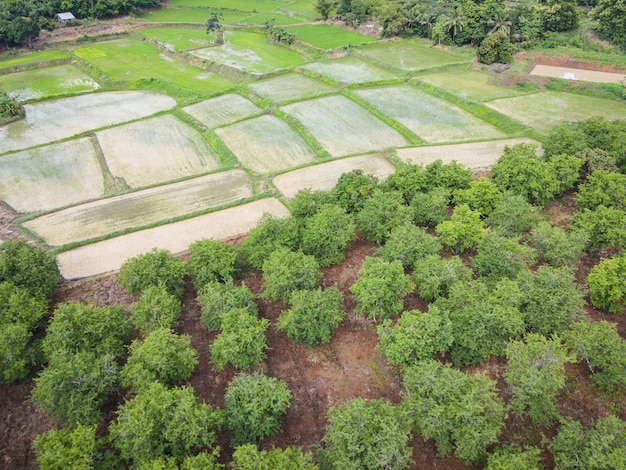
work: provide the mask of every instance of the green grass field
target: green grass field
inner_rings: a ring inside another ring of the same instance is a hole
[[[208,46],[212,44],[212,36],[207,34],[204,27],[192,28],[159,28],[143,29],[138,32],[140,35],[158,42],[169,50],[174,52],[179,51],[184,51],[190,49],[204,47]]]
[[[105,42],[86,47],[76,49],[74,52],[76,56],[92,64],[110,78],[119,81],[127,81],[145,78],[155,78],[201,94],[208,95],[225,91],[234,85],[226,80],[199,68],[189,66],[171,59],[161,54],[157,47],[146,42],[129,38],[125,39]]]
[[[72,65],[66,64],[51,67],[39,68],[23,72],[0,75],[0,89],[17,99],[23,101],[89,92],[99,88],[99,84]]]
[[[308,25],[294,26],[287,29],[295,33],[297,39],[301,41],[322,49],[333,49],[353,45],[357,45],[377,41],[378,39],[374,37],[361,35],[341,28],[325,24],[319,24],[315,25]]]
[[[350,84],[359,83],[364,83],[398,78],[398,76],[389,70],[375,66],[365,61],[353,56],[336,59],[328,59],[316,62],[305,64],[302,68],[329,78],[340,83]]]
[[[321,81],[298,74],[291,73],[252,83],[248,85],[254,92],[271,100],[278,103],[288,101],[305,99],[333,92],[334,88]]]
[[[0,69],[3,69],[17,67],[33,65],[45,62],[60,60],[67,58],[69,54],[65,52],[57,50],[47,50],[45,51],[37,52],[10,58],[0,58]]]
[[[370,45],[359,50],[359,53],[376,60],[404,70],[416,71],[423,70],[455,64],[470,63],[470,59],[447,51],[439,48],[430,47],[426,47],[410,42],[404,41],[402,42],[384,42]]]
[[[180,23],[204,25],[213,10],[208,9],[172,7],[167,7],[162,9],[147,11],[139,13],[138,17],[149,22],[162,23]],[[223,22],[226,24],[238,23],[241,19],[251,15],[247,12],[223,12]]]
[[[496,85],[493,74],[464,68],[460,68],[453,70],[427,74],[418,76],[418,79],[425,82],[450,91],[462,97],[479,102],[483,102],[501,98],[519,96],[528,94],[512,86]]]
[[[626,104],[615,101],[605,99],[572,94],[561,92],[546,91],[529,95],[497,100],[487,103],[488,106],[525,124],[542,132],[549,132],[552,127],[565,121],[575,121],[584,120],[595,115],[603,116],[610,120],[617,119],[624,119],[626,115]]]
[[[302,64],[306,61],[303,56],[287,48],[269,43],[266,35],[262,33],[235,31],[226,31],[225,36],[225,41],[222,46],[196,50],[193,54],[204,59],[213,61],[233,67],[251,73],[263,74]]]
[[[427,142],[444,142],[479,139],[489,139],[503,136],[500,132],[462,110],[411,86],[404,85],[356,90],[352,91],[355,95],[369,103],[386,115],[404,125]]]
[[[255,105],[250,101],[236,94],[226,94],[183,108],[183,110],[209,128],[214,128],[223,126],[262,113],[262,110]]]

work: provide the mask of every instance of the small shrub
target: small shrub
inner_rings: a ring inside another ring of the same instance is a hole
[[[322,207],[329,204],[337,204],[336,196],[333,191],[312,190],[309,188],[298,191],[294,197],[289,201],[288,206],[293,217],[298,220],[303,221],[316,214],[319,210]]]
[[[21,239],[8,239],[0,243],[0,282],[9,282],[28,291],[32,296],[44,299],[48,299],[61,278],[55,257],[38,247],[30,245]]]
[[[354,237],[355,225],[351,216],[346,213],[343,208],[337,205],[325,205],[318,209],[317,213],[306,220],[302,233],[302,249],[305,254],[314,256],[322,267],[329,266],[340,262],[344,258],[344,253],[350,242]]]
[[[259,450],[256,445],[250,444],[245,444],[237,447],[233,453],[233,460],[231,463],[232,470],[316,470],[320,469],[314,462],[310,452],[303,453],[301,449],[296,447],[290,446],[285,449],[273,448],[270,450]]]
[[[472,210],[477,211],[484,217],[490,215],[500,200],[501,194],[499,188],[492,182],[483,177],[478,180],[470,181],[468,189],[460,189],[455,191],[453,200],[456,205],[463,204],[467,204]]]
[[[378,185],[378,178],[372,175],[367,175],[360,169],[356,169],[341,175],[333,191],[338,202],[348,213],[356,213],[361,210],[365,201],[372,195],[374,190]]]
[[[259,442],[266,437],[278,433],[281,428],[280,418],[291,405],[292,394],[284,381],[257,373],[252,375],[246,374],[239,374],[229,383],[225,396],[226,417],[227,427],[230,433],[231,446],[235,447],[246,444]]]
[[[166,250],[153,249],[151,252],[129,259],[121,266],[118,278],[119,284],[132,294],[137,294],[143,292],[147,287],[163,284],[171,295],[181,298],[184,290],[184,282],[183,278],[185,271],[185,266],[183,262],[177,259],[172,258],[171,253]]]
[[[431,190],[425,193],[418,193],[413,196],[410,205],[413,212],[413,220],[417,225],[424,226],[433,227],[442,222],[448,219],[448,207],[450,200],[450,192],[448,189],[439,187]]]
[[[60,430],[52,429],[36,437],[33,445],[36,455],[36,459],[40,469],[51,470],[65,470],[69,468],[80,470],[89,470],[95,468],[99,447],[96,435],[96,426],[84,426],[80,424],[73,429],[68,428]]]
[[[623,279],[626,279],[626,254],[612,258],[605,259],[592,268],[586,280],[590,293],[590,298],[591,302],[595,307],[603,309],[611,313],[622,314],[626,311],[626,284]]]
[[[495,280],[505,277],[511,279],[525,270],[537,260],[537,251],[526,245],[520,243],[518,239],[505,237],[495,232],[488,232],[477,245],[477,254],[472,259],[472,266],[476,274],[480,276]]]
[[[263,297],[273,300],[278,300],[287,301],[291,293],[298,290],[313,290],[318,286],[321,279],[321,274],[318,261],[312,256],[299,252],[293,252],[286,249],[278,249],[272,253],[269,257],[263,264],[263,270],[264,286]]]
[[[476,211],[472,211],[465,203],[455,207],[452,218],[438,224],[435,229],[442,242],[450,248],[452,252],[457,253],[465,251],[469,249],[474,249],[485,235],[486,230],[480,217],[480,213]]]
[[[441,297],[447,297],[451,286],[458,282],[465,282],[470,280],[472,276],[472,270],[467,268],[458,256],[453,256],[449,258],[443,258],[440,256],[430,256],[416,263],[414,267],[413,277],[416,283],[418,292],[421,298],[427,301],[433,301]]]
[[[485,223],[493,229],[497,230],[501,234],[508,237],[525,237],[528,231],[542,221],[537,208],[526,201],[524,197],[507,191],[508,192],[504,192],[500,200],[496,205],[492,213],[486,218]]]
[[[570,267],[575,265],[583,252],[586,242],[583,236],[579,233],[571,231],[567,232],[559,227],[553,226],[546,222],[541,222],[531,229],[530,240],[531,246],[537,250],[541,258],[549,265],[555,267]]]
[[[573,215],[569,225],[571,231],[587,241],[586,250],[592,254],[597,255],[602,248],[615,246],[625,248],[626,246],[626,211],[613,208],[608,208],[604,206],[599,206],[593,210],[590,210],[585,208]]]
[[[130,306],[131,318],[132,325],[139,330],[142,335],[145,336],[156,329],[173,327],[180,315],[182,307],[181,302],[177,297],[169,293],[163,285],[149,286],[143,291],[138,302],[134,303]]]
[[[267,345],[265,332],[269,325],[269,321],[265,319],[259,319],[252,315],[248,311],[240,309],[233,309],[222,315],[222,331],[210,346],[211,358],[218,372],[223,370],[227,363],[231,363],[235,368],[242,370],[250,369],[255,364],[265,358],[265,352]]]
[[[380,245],[384,243],[389,237],[389,232],[395,228],[408,222],[412,219],[411,211],[409,207],[404,205],[404,201],[400,193],[394,192],[386,192],[378,189],[373,192],[371,197],[364,202],[361,211],[356,215],[358,226],[365,238]]]
[[[263,264],[270,256],[275,251],[280,248],[284,248],[290,250],[296,250],[300,247],[299,221],[293,217],[281,218],[276,218],[270,214],[265,214],[257,225],[251,229],[242,244],[242,253],[250,265],[256,269],[262,269]]]
[[[387,261],[392,261],[396,260],[400,261],[405,269],[412,269],[416,263],[428,257],[433,256],[438,254],[442,246],[437,238],[426,233],[424,229],[407,223],[396,227],[391,232],[384,246],[377,249],[376,254]]]
[[[590,175],[585,182],[579,187],[576,199],[577,206],[581,208],[596,209],[599,205],[624,211],[626,210],[626,174],[599,170]]]
[[[258,309],[255,301],[255,296],[246,285],[236,286],[231,282],[224,283],[214,282],[209,282],[201,291],[197,299],[202,308],[200,320],[202,325],[209,331],[221,329],[222,316],[232,310],[237,309],[244,310],[256,317],[258,313]]]
[[[507,445],[496,449],[489,455],[485,469],[486,470],[542,470],[545,468],[541,463],[541,450],[535,446],[527,447],[523,449],[518,448],[511,445]]]
[[[198,291],[208,283],[213,281],[224,282],[233,280],[237,275],[238,268],[237,261],[239,250],[236,246],[222,241],[214,240],[201,240],[193,243],[189,246],[190,255],[187,264],[187,271],[191,276],[195,287]]]

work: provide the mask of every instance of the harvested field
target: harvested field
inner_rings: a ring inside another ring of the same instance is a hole
[[[329,59],[311,63],[304,65],[302,68],[319,74],[341,83],[349,84],[360,83],[364,83],[398,78],[397,75],[388,70],[371,64],[353,56],[349,56],[338,59]]]
[[[298,74],[292,73],[260,81],[254,82],[247,86],[258,94],[278,103],[295,100],[315,97],[333,92],[333,88],[321,81]]]
[[[401,123],[426,141],[434,143],[503,137],[502,133],[464,111],[440,99],[408,85],[376,88],[369,88],[353,91],[355,95],[371,104],[386,115]]]
[[[426,165],[440,159],[444,164],[449,163],[455,160],[469,168],[474,169],[479,169],[490,168],[503,154],[505,146],[511,146],[521,143],[530,143],[540,146],[540,143],[532,139],[522,138],[515,139],[497,140],[481,142],[461,144],[417,147],[398,149],[396,152],[399,159],[406,163]]]
[[[251,178],[243,170],[233,170],[195,178],[190,180],[96,201],[38,217],[23,224],[27,228],[41,237],[48,245],[55,246],[101,237],[116,232],[143,226],[157,222],[183,216],[192,213],[229,204],[253,195]]]
[[[23,149],[56,141],[92,130],[141,118],[175,107],[175,100],[162,94],[133,91],[123,91],[91,94],[55,100],[25,106],[26,115],[24,119],[0,127],[0,154],[10,151]]]
[[[33,212],[49,210],[102,196],[104,189],[103,177],[94,147],[89,139],[79,139],[11,154],[0,157],[0,200],[3,200],[18,212]]]
[[[444,48],[426,47],[410,42],[403,41],[401,42],[386,42],[369,45],[359,50],[358,53],[379,61],[401,69],[414,71],[418,70],[422,70],[454,64],[468,63],[472,62],[464,57],[447,52]]]
[[[200,134],[189,126],[170,114],[100,131],[97,136],[109,169],[114,176],[123,178],[130,187],[137,188],[207,172],[217,169],[219,158]]]
[[[236,94],[227,94],[218,97],[209,99],[193,105],[183,108],[183,110],[209,128],[213,128],[223,126],[262,113],[262,110],[255,105],[250,101]]]
[[[523,96],[496,100],[485,104],[494,109],[542,132],[549,132],[552,127],[566,121],[571,122],[585,120],[592,116],[597,115],[603,116],[609,120],[622,119],[626,116],[626,104],[612,100],[553,91],[546,91]]]
[[[277,198],[268,198],[186,220],[136,232],[67,251],[56,256],[62,276],[67,280],[92,276],[118,270],[126,260],[156,248],[169,250],[173,253],[183,252],[195,241],[202,239],[225,239],[246,233],[255,226],[265,212],[278,217],[283,217],[289,214],[288,210]]]
[[[367,174],[371,174],[379,178],[379,181],[383,181],[389,175],[395,171],[395,167],[388,162],[383,156],[376,154],[351,157],[319,164],[296,170],[276,176],[273,180],[274,185],[285,197],[290,198],[294,196],[300,190],[308,188],[315,190],[329,190],[333,188],[342,174],[357,169],[361,169]]]
[[[349,99],[342,96],[330,96],[291,104],[284,107],[284,111],[298,119],[332,156],[341,156],[372,151],[376,151],[388,148],[405,146],[407,142],[402,135]]]
[[[0,75],[0,88],[10,96],[22,102],[35,99],[48,98],[63,95],[75,94],[94,91],[99,88],[99,84],[75,67],[68,64],[8,74]]]
[[[271,173],[307,163],[313,161],[315,154],[300,135],[287,124],[275,116],[264,115],[259,117],[247,120],[216,130],[217,134],[236,156],[241,164],[255,172],[261,174]]]
[[[568,67],[562,67],[538,64],[530,71],[531,75],[543,76],[556,78],[604,83],[624,83],[626,80],[626,74],[588,70]]]

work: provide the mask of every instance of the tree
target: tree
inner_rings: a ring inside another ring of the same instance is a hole
[[[464,13],[461,7],[456,7],[453,12],[452,16],[448,17],[444,23],[445,28],[448,33],[452,30],[452,38],[453,44],[456,44],[456,38],[457,32],[461,32],[467,23],[467,18]]]
[[[431,38],[436,41],[440,47],[442,43],[447,37],[447,33],[446,24],[449,19],[449,17],[441,13],[437,18],[431,30]]]
[[[80,424],[73,429],[67,428],[60,430],[52,429],[36,437],[33,443],[33,449],[35,450],[37,463],[41,470],[65,470],[69,468],[80,470],[90,470],[95,468],[97,455],[99,451],[99,443],[96,437],[96,426],[85,426]]]
[[[158,382],[154,382],[118,408],[116,419],[109,425],[109,439],[122,458],[138,466],[154,459],[172,457],[179,464],[195,449],[210,448],[216,441],[217,431],[224,424],[224,413],[218,409],[213,409],[210,405],[199,403],[192,387],[168,388]]]
[[[389,262],[379,258],[367,257],[359,271],[359,278],[350,288],[356,302],[355,313],[377,321],[381,321],[386,319],[402,310],[404,297],[413,290],[414,286],[409,277],[405,275],[402,265],[399,261]]]
[[[372,175],[367,175],[360,169],[356,169],[349,172],[342,174],[333,190],[338,203],[349,213],[356,213],[361,210],[365,201],[372,195],[374,190],[378,185],[378,178]]]
[[[478,61],[485,64],[491,64],[496,62],[501,63],[510,63],[515,48],[511,43],[508,34],[501,30],[489,33],[479,46],[477,52]]]
[[[541,463],[541,453],[540,449],[534,446],[527,447],[524,449],[515,447],[511,445],[507,445],[496,449],[489,455],[485,470],[542,470],[545,468]]]
[[[270,450],[259,450],[256,445],[250,444],[245,444],[235,448],[231,465],[232,470],[318,470],[319,468],[314,462],[310,452],[304,453],[297,447],[290,446],[285,449],[273,448]]]
[[[442,246],[437,238],[427,233],[423,228],[407,223],[396,227],[392,230],[384,246],[377,249],[376,254],[387,261],[392,261],[396,260],[400,261],[405,269],[412,270],[416,263],[428,257],[433,256],[438,254]]]
[[[0,282],[9,282],[28,291],[32,296],[44,299],[48,299],[61,278],[55,257],[38,247],[27,244],[23,239],[8,239],[0,243]]]
[[[246,444],[259,442],[268,436],[278,433],[281,428],[280,418],[291,405],[292,394],[284,381],[258,373],[253,374],[238,374],[229,384],[225,394],[226,422],[230,434],[231,446],[235,447]]]
[[[476,247],[485,234],[486,230],[480,217],[480,213],[476,211],[472,211],[465,203],[455,207],[455,208],[450,220],[444,221],[437,225],[435,229],[441,240],[444,244],[448,246],[453,253],[463,252]]]
[[[608,40],[621,46],[626,47],[626,0],[598,0],[597,4],[591,12],[590,16],[597,21],[597,31],[602,38]]]
[[[302,249],[305,254],[314,256],[322,267],[329,266],[339,262],[344,258],[344,253],[350,242],[354,237],[355,225],[351,216],[346,213],[343,208],[337,205],[323,205],[318,212],[306,220],[302,233]]]
[[[572,267],[577,263],[584,249],[586,242],[582,234],[572,231],[568,232],[556,226],[553,226],[546,222],[542,222],[532,228],[530,235],[530,240],[531,246],[537,250],[541,258],[549,265],[555,267]]]
[[[427,301],[433,301],[440,297],[447,297],[450,289],[456,282],[465,282],[470,280],[472,276],[472,271],[464,265],[461,259],[457,256],[446,258],[439,256],[430,256],[416,263],[414,267],[413,277],[416,283],[418,292],[421,298]]]
[[[560,333],[568,329],[571,323],[581,318],[584,313],[584,293],[579,290],[575,282],[573,272],[568,268],[554,268],[547,266],[541,266],[534,272],[526,271],[519,276],[519,284],[523,299],[521,308],[528,331],[538,333],[546,336],[555,333]]]
[[[590,299],[593,306],[606,310],[611,313],[620,314],[626,312],[626,254],[603,260],[592,268],[586,280],[590,293]]]
[[[453,343],[452,325],[447,314],[435,306],[431,305],[426,313],[415,310],[403,312],[397,323],[393,327],[390,320],[383,321],[377,328],[379,343],[377,347],[392,365],[399,366],[402,371],[422,360],[434,359],[436,354],[446,352]]]
[[[191,345],[190,337],[186,335],[178,335],[166,328],[151,331],[143,341],[136,340],[132,342],[129,348],[129,357],[120,374],[120,381],[122,385],[137,391],[149,386],[151,382],[157,381],[167,386],[174,386],[189,378],[194,368],[198,363],[197,352]]]
[[[576,203],[578,207],[592,210],[601,205],[610,208],[626,211],[626,174],[598,170],[589,176],[586,181],[578,188],[578,192],[576,198]]]
[[[505,277],[512,279],[525,270],[536,261],[537,257],[536,251],[527,245],[521,244],[517,238],[508,238],[501,235],[496,232],[488,232],[477,245],[477,253],[472,260],[472,266],[476,275],[495,280]]]
[[[523,237],[526,233],[541,221],[541,218],[536,207],[531,205],[523,196],[507,191],[505,191],[493,211],[484,222],[493,229],[497,230],[500,234],[508,237],[515,236]]]
[[[209,282],[200,292],[197,299],[202,308],[200,320],[202,325],[209,331],[221,329],[222,317],[231,310],[238,309],[244,310],[256,317],[258,314],[258,309],[255,301],[255,296],[246,285],[236,286],[231,282],[222,283],[216,282]]]
[[[566,349],[557,336],[550,339],[538,334],[530,333],[525,337],[525,342],[513,341],[508,344],[506,350],[507,365],[504,375],[505,381],[512,389],[511,407],[518,416],[528,416],[535,425],[549,426],[558,418],[559,414],[554,403],[558,394],[565,384],[564,364],[576,359],[569,355]]]
[[[606,150],[594,148],[587,148],[576,153],[575,156],[581,159],[583,163],[580,174],[580,180],[585,181],[592,174],[596,171],[600,170],[615,173],[620,171],[619,166],[618,168],[616,158],[610,155]]]
[[[335,287],[324,289],[295,291],[291,294],[290,301],[291,308],[280,315],[276,326],[279,331],[284,331],[291,340],[311,346],[315,346],[329,342],[333,331],[341,322],[346,315],[342,308],[342,293]]]
[[[450,197],[450,191],[446,188],[440,187],[431,190],[425,193],[418,193],[413,196],[410,205],[413,211],[413,220],[417,225],[433,227],[442,222],[448,218],[448,208]]]
[[[575,0],[547,0],[546,4],[541,6],[539,10],[542,17],[544,30],[556,32],[572,30],[578,27],[579,23],[579,13],[577,9],[577,5]]]
[[[626,246],[626,211],[613,208],[608,208],[602,205],[592,210],[585,208],[573,215],[570,222],[570,230],[587,241],[586,250],[592,254],[597,255],[602,248],[615,246],[625,248]]]
[[[222,315],[221,322],[221,332],[210,346],[211,358],[218,371],[223,370],[227,363],[231,363],[235,368],[246,370],[265,358],[265,351],[267,347],[267,342],[265,332],[269,325],[269,320],[257,318],[248,311],[243,309],[232,309]]]
[[[577,359],[587,364],[592,374],[591,378],[594,383],[607,392],[622,390],[626,387],[626,341],[619,335],[616,324],[603,320],[596,323],[590,323],[582,321],[574,323],[568,331],[563,334],[564,341],[569,350],[576,355]]]
[[[132,294],[136,294],[140,293],[150,286],[160,285],[164,285],[170,294],[174,295],[181,299],[184,289],[184,282],[183,278],[185,271],[185,266],[183,262],[173,258],[168,250],[153,249],[152,251],[135,257],[128,260],[121,266],[118,277],[119,284]]]
[[[321,19],[325,21],[328,20],[336,9],[337,5],[337,0],[316,0],[314,7],[316,12],[320,15]]]
[[[554,156],[548,160],[549,163],[553,168],[558,180],[559,186],[558,195],[574,188],[580,179],[580,173],[584,162],[580,157],[563,154],[561,155]]]
[[[180,316],[182,307],[181,302],[176,296],[169,293],[164,285],[148,286],[142,293],[138,302],[131,304],[130,309],[131,315],[130,320],[133,326],[144,336],[157,329],[164,328],[172,328]]]
[[[578,421],[570,420],[565,420],[560,427],[557,435],[547,447],[554,456],[555,468],[560,469],[567,469],[582,468],[590,470],[598,470],[612,468],[623,468],[626,463],[626,422],[614,416],[611,415],[597,419],[592,427],[585,429]]]
[[[289,201],[288,206],[293,218],[297,219],[299,223],[306,222],[307,219],[313,216],[323,207],[327,205],[337,204],[336,196],[334,191],[313,190],[309,188],[304,188],[306,189],[299,190],[293,198]]]
[[[263,264],[264,290],[262,296],[272,300],[279,300],[287,301],[291,293],[298,290],[313,290],[318,286],[321,279],[321,274],[318,261],[313,256],[307,255],[301,252],[293,252],[283,248],[273,252]]]
[[[212,12],[210,16],[207,19],[205,25],[207,34],[217,32],[222,30],[222,25],[223,17],[221,12]]]
[[[381,0],[376,10],[376,17],[378,21],[382,26],[381,37],[391,37],[403,32],[409,20],[407,9],[403,4],[395,0]]]
[[[237,265],[239,250],[236,246],[222,241],[209,239],[197,241],[191,244],[189,248],[190,255],[187,261],[187,271],[192,278],[196,290],[200,290],[208,283],[213,281],[224,282],[233,280],[238,275],[238,267]]]
[[[404,200],[400,192],[386,192],[379,189],[373,191],[372,196],[363,203],[363,207],[356,217],[359,228],[364,236],[369,240],[381,245],[388,239],[390,231],[399,226],[410,221],[412,217],[410,208],[404,204]]]
[[[367,401],[362,398],[354,398],[336,407],[332,407],[327,413],[328,423],[325,434],[322,439],[323,447],[321,458],[325,468],[340,470],[377,470],[381,469],[398,470],[406,468],[412,463],[409,444],[410,426],[402,410],[386,401],[381,399]]]
[[[299,221],[292,217],[277,218],[266,212],[255,227],[251,229],[242,244],[242,252],[245,258],[251,266],[257,269],[261,269],[265,261],[273,252],[279,248],[285,248],[289,250],[296,250],[300,247]]]
[[[478,180],[470,182],[468,189],[461,189],[454,191],[453,200],[456,205],[467,204],[472,210],[477,211],[484,217],[489,215],[494,209],[500,200],[501,194],[499,189],[495,184],[484,177],[480,177]]]
[[[419,363],[407,369],[403,378],[404,391],[402,399],[402,407],[411,419],[413,428],[427,440],[434,439],[439,456],[446,456],[454,449],[455,456],[466,464],[476,464],[486,459],[488,447],[498,441],[504,422],[504,408],[496,391],[495,383],[482,375],[472,376],[436,361],[432,360]]]

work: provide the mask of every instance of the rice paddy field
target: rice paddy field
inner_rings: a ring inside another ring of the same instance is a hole
[[[153,248],[166,248],[177,254],[198,238],[227,238],[247,232],[266,211],[281,217],[289,212],[276,197],[291,199],[301,188],[330,189],[342,173],[359,168],[384,180],[401,162],[427,164],[439,159],[445,162],[456,160],[476,170],[490,167],[501,155],[505,145],[532,141],[564,120],[581,120],[597,114],[610,119],[626,117],[626,104],[572,93],[523,89],[506,85],[499,75],[474,67],[467,52],[406,40],[380,40],[325,24],[300,24],[317,19],[311,0],[170,0],[166,8],[139,14],[146,26],[118,39],[66,45],[62,49],[41,51],[0,60],[0,88],[24,102],[26,118],[0,127],[0,199],[17,213],[22,228],[58,253],[63,275],[68,280],[118,269],[124,260]],[[260,26],[270,17],[295,32],[299,40],[317,49],[272,44]],[[221,7],[226,27],[224,44],[212,45],[203,25],[210,14]],[[509,117],[513,125],[496,129],[464,102],[486,111],[485,105]]]

